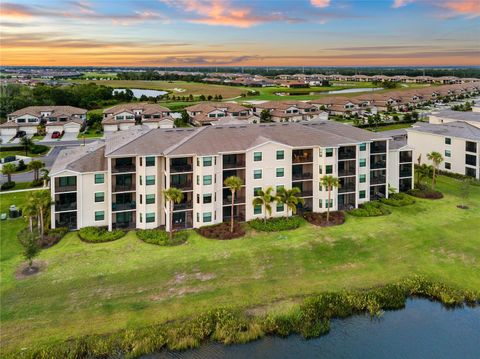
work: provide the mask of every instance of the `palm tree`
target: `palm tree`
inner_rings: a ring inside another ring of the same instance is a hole
[[[42,190],[40,191],[36,191],[33,195],[33,202],[36,207],[39,218],[39,223],[40,235],[43,240],[44,237],[45,227],[45,223],[44,219],[49,207],[52,204],[50,192],[47,190]]]
[[[169,187],[171,188],[164,190],[164,195],[166,202],[168,202],[170,222],[169,231],[169,237],[171,241],[173,237],[173,213],[174,203],[180,203],[183,199],[183,194],[181,190],[177,188],[173,187]]]
[[[231,176],[227,178],[226,178],[224,182],[224,185],[230,189],[232,198],[231,201],[231,206],[230,227],[230,232],[234,233],[233,232],[234,222],[234,209],[235,193],[239,191],[242,187],[243,183],[242,179],[236,176]]]
[[[433,165],[432,185],[432,190],[435,190],[436,170],[437,170],[439,166],[444,160],[443,156],[438,152],[433,151],[427,155],[428,160],[432,161]]]
[[[42,179],[44,183],[44,187],[47,187],[47,185],[50,179],[49,174],[49,170],[45,168],[41,168],[43,169],[40,169],[41,174],[41,179]]]
[[[2,174],[7,176],[7,179],[9,183],[13,181],[11,181],[11,176],[16,170],[16,166],[12,163],[7,163],[3,165],[2,170]]]
[[[418,166],[415,171],[417,176],[417,188],[425,177],[426,178],[430,177],[433,172],[433,166],[425,164],[421,164],[423,165]]]
[[[272,210],[271,203],[272,203],[277,200],[277,197],[272,194],[273,190],[273,188],[272,187],[268,187],[265,191],[261,189],[257,191],[256,197],[254,198],[252,203],[254,207],[259,205],[263,207],[264,211],[264,223],[266,223],[267,216],[267,212],[271,215]]]
[[[333,176],[330,175],[326,175],[322,177],[320,181],[321,185],[327,188],[328,192],[327,213],[327,224],[329,221],[329,217],[331,198],[331,192],[333,188],[337,188],[340,186],[339,181],[339,179]]]
[[[288,190],[282,187],[277,191],[277,197],[279,202],[286,205],[287,211],[286,216],[289,217],[289,209],[291,209],[293,214],[295,214],[297,210],[297,206],[299,203],[304,204],[304,199],[297,196],[302,192],[298,187],[293,187],[292,189]]]
[[[29,228],[31,233],[33,233],[33,218],[37,216],[38,216],[37,207],[36,208],[35,198],[31,194],[27,199],[27,201],[25,205],[22,209],[23,213],[24,216],[28,218],[29,222]]]
[[[38,160],[34,160],[29,163],[27,167],[29,169],[34,171],[34,181],[38,181],[39,177],[39,173],[40,169],[44,167],[44,163]]]
[[[29,137],[25,136],[23,138],[22,136],[21,142],[20,140],[22,146],[24,146],[25,152],[25,156],[28,156],[28,150],[33,143],[33,142]]]

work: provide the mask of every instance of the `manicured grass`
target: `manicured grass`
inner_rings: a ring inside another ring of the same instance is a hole
[[[25,156],[25,151],[23,150],[16,150],[14,151],[1,151],[0,154],[0,158],[4,158],[8,156]],[[41,154],[34,154],[29,151],[28,152],[28,157],[39,157],[45,155],[45,153]]]
[[[368,130],[375,132],[379,132],[393,130],[407,128],[409,128],[413,125],[410,123],[398,123],[394,124],[386,125],[382,126],[378,126],[376,129],[375,127],[371,128],[365,128]]]
[[[192,230],[186,244],[175,247],[158,247],[142,242],[132,232],[113,242],[92,244],[81,242],[76,233],[70,233],[55,246],[43,251],[37,259],[46,264],[45,270],[36,276],[20,280],[15,279],[14,272],[23,260],[14,234],[27,224],[23,219],[1,222],[1,344],[6,350],[88,334],[112,332],[121,328],[133,328],[191,316],[217,306],[251,309],[253,313],[268,310],[282,311],[292,307],[303,296],[318,292],[371,287],[387,284],[419,273],[433,280],[471,290],[480,289],[480,237],[477,230],[480,219],[480,188],[472,185],[468,211],[455,208],[460,202],[458,181],[440,176],[437,188],[446,195],[443,199],[433,201],[417,199],[415,204],[401,208],[389,207],[393,213],[385,217],[363,218],[348,216],[344,225],[325,228],[315,227],[307,223],[292,231],[265,233],[249,231],[244,238],[226,241],[204,239]],[[0,195],[2,210],[13,203],[20,206],[24,193]]]
[[[1,190],[1,192],[5,192],[17,190],[32,188],[30,184],[32,182],[16,182],[14,187],[10,189],[6,190]],[[23,173],[21,172],[14,172],[17,173]],[[3,198],[2,199],[3,201]]]
[[[77,136],[78,139],[89,138],[101,138],[105,135],[102,133],[98,134],[93,131],[89,132],[91,133],[79,133]]]

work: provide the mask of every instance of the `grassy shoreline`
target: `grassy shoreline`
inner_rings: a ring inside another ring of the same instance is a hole
[[[133,332],[153,325],[184,320],[220,307],[261,315],[287,312],[308,297],[326,292],[354,291],[385,286],[415,275],[421,275],[429,280],[463,290],[475,291],[480,287],[480,241],[477,225],[480,221],[480,188],[472,187],[468,210],[459,210],[459,182],[451,178],[439,177],[438,187],[446,196],[439,201],[419,200],[414,205],[393,209],[388,217],[360,218],[349,216],[343,226],[320,228],[305,224],[296,230],[272,233],[256,233],[250,230],[242,240],[222,241],[205,239],[192,231],[187,243],[180,246],[154,248],[138,239],[133,231],[117,241],[92,245],[81,241],[75,233],[70,233],[58,244],[42,252],[38,260],[46,265],[45,270],[36,276],[20,280],[15,279],[15,272],[23,260],[14,234],[27,224],[21,219],[1,223],[1,312],[2,330],[0,342],[6,350],[58,342],[91,334],[115,333],[126,328]],[[3,212],[11,204],[21,205],[23,193],[2,195],[0,206]]]

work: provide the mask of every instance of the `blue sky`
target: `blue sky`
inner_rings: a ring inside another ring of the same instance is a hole
[[[380,0],[376,1],[308,0],[180,0],[100,1],[19,0],[15,1],[2,1],[0,28],[2,39],[1,65],[42,65],[209,66],[237,65],[250,66],[302,66],[449,65],[480,65],[480,0]]]

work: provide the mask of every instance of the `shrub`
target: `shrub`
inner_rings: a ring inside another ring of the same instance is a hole
[[[31,188],[32,187],[36,187],[43,186],[44,181],[41,179],[37,179],[39,180],[35,180],[30,183]]]
[[[0,188],[2,189],[0,190],[7,190],[12,188],[15,187],[15,182],[13,181],[9,181],[11,182],[6,182],[2,184]]]
[[[175,232],[171,241],[170,242],[169,235],[166,231],[157,229],[151,229],[147,230],[137,230],[136,233],[137,237],[146,243],[163,246],[173,246],[182,244],[186,242],[188,238],[188,232],[184,231]]]
[[[387,205],[396,207],[400,207],[410,205],[415,203],[415,199],[408,195],[404,193],[394,193],[396,194],[391,194],[388,199],[384,198],[380,199],[380,202]]]
[[[214,239],[220,239],[224,240],[237,238],[245,236],[245,231],[242,225],[236,222],[234,224],[233,232],[230,232],[230,223],[225,222],[218,224],[209,226],[205,226],[197,229],[196,232],[202,236],[207,238]]]
[[[361,217],[370,217],[387,215],[391,213],[391,211],[384,205],[380,202],[376,201],[371,201],[373,202],[367,202],[363,204],[360,205],[359,208],[348,211],[348,213],[354,216]]]
[[[16,167],[16,171],[19,172],[17,171],[22,171],[26,169],[27,167],[27,166],[22,158],[18,163]]]
[[[49,147],[45,145],[41,145],[35,144],[31,146],[29,150],[32,154],[42,154],[46,153],[49,149]]]
[[[437,191],[433,191],[430,189],[426,189],[414,188],[416,189],[411,189],[407,191],[408,194],[415,197],[426,199],[439,199],[443,198],[443,194],[441,192]]]
[[[327,222],[327,212],[318,213],[310,212],[304,214],[304,218],[310,223],[317,226],[329,226],[340,225],[345,222],[345,214],[341,211],[332,211],[329,215],[329,221]]]
[[[53,229],[49,229],[45,234],[44,238],[43,239],[39,239],[39,244],[41,248],[47,248],[52,246],[59,242],[68,232],[70,230],[66,227],[60,227]]]
[[[279,231],[296,229],[302,224],[303,220],[301,217],[293,216],[288,218],[284,217],[270,218],[265,221],[262,219],[257,218],[249,222],[249,225],[254,229],[259,231],[272,232]]]
[[[80,239],[86,242],[95,243],[107,242],[116,240],[124,236],[126,232],[122,230],[118,230],[108,231],[106,227],[96,227],[93,226],[81,228],[78,232]]]

